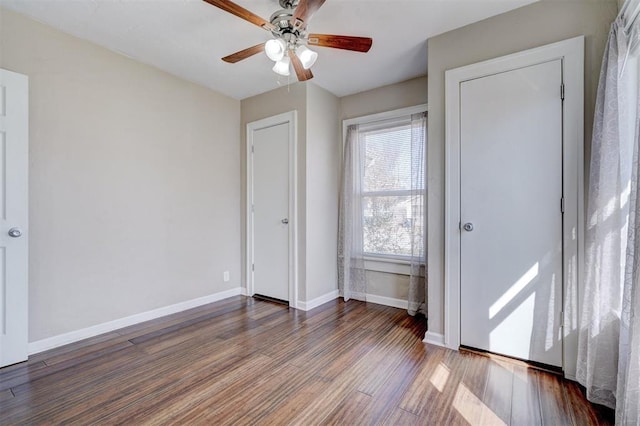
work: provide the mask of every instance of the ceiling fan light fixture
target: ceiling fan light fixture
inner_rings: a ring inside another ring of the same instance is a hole
[[[290,59],[288,56],[284,56],[278,61],[276,63],[272,69],[274,72],[280,75],[285,76],[289,76],[290,74]]]
[[[296,48],[296,54],[300,60],[302,64],[304,69],[310,69],[316,61],[318,56],[317,52],[311,50],[304,45],[301,45]]]
[[[271,39],[265,43],[265,52],[269,59],[276,62],[282,60],[285,54],[286,50],[286,43],[281,39]]]

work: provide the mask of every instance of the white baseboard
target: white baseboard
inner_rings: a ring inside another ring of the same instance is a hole
[[[240,288],[241,290],[241,295],[245,296],[249,296],[246,286]]]
[[[326,294],[306,302],[298,300],[297,303],[297,308],[304,311],[308,311],[325,303],[335,299],[339,297],[339,293],[337,289],[333,291]]]
[[[350,295],[350,299],[356,300],[393,307],[401,309],[408,309],[408,301],[406,300],[394,298],[372,294],[366,293],[353,293],[353,291]]]
[[[446,347],[443,334],[436,333],[429,331],[427,331],[423,340],[423,342],[443,347]]]
[[[35,354],[41,352],[88,338],[146,321],[183,311],[231,297],[242,294],[242,289],[238,287],[232,289],[190,300],[144,312],[104,323],[29,343],[28,348],[29,355]]]
[[[366,303],[373,303],[393,307],[403,309],[408,309],[408,301],[406,300],[399,299],[382,296],[366,293]]]

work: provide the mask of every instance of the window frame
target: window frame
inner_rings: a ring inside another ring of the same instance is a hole
[[[428,112],[428,106],[426,103],[408,107],[402,108],[384,112],[346,119],[342,121],[342,138],[341,161],[344,161],[344,146],[346,142],[347,128],[351,125],[365,125],[380,121],[391,120],[405,117],[424,112]],[[408,275],[411,256],[368,253],[363,253],[365,261],[365,269],[373,271],[402,274]],[[408,192],[404,190],[396,191],[369,191],[366,196],[372,196],[378,193],[382,196],[391,196],[394,192]],[[426,183],[425,181],[424,198],[425,213],[426,213],[427,199]],[[426,163],[425,165],[425,180],[428,172]]]

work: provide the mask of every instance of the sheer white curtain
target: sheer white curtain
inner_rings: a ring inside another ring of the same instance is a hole
[[[616,424],[640,424],[640,229],[636,230],[636,223],[640,224],[640,215],[638,179],[640,175],[638,159],[639,141],[638,50],[639,30],[637,17],[640,0],[627,0],[611,29],[602,65],[597,98],[591,154],[585,248],[585,290],[580,328],[577,378],[586,387],[588,400],[616,409]]]
[[[411,316],[419,312],[426,315],[426,243],[427,239],[426,214],[426,180],[425,175],[426,155],[426,137],[427,113],[412,114],[411,121],[411,183],[412,213],[411,246],[410,270],[408,300],[408,311]]]
[[[347,129],[346,141],[344,146],[343,165],[339,210],[338,257],[338,285],[340,294],[346,301],[353,297],[359,300],[365,300],[366,294],[366,279],[364,263],[364,244],[362,198],[362,169],[364,165],[364,154],[360,139],[359,125],[350,125]]]
[[[377,237],[391,236],[390,241],[403,245],[401,260],[409,258],[409,275],[408,314],[426,313],[425,247],[426,243],[426,182],[425,177],[426,127],[426,112],[379,122],[348,126],[344,149],[340,204],[338,244],[338,281],[340,294],[346,300],[351,299],[366,300],[367,286],[365,268],[365,236],[363,199],[383,196],[388,185],[400,185],[403,195],[409,203],[411,212],[404,211],[410,225],[408,238],[404,227],[396,228],[394,222],[370,232],[383,233]],[[387,151],[375,160],[369,159],[370,166],[379,161],[380,169],[389,168],[389,175],[372,173],[365,179],[365,165],[367,161],[367,145],[375,154],[379,148],[380,140],[375,140],[376,132],[386,127],[397,136],[409,133],[410,140],[406,139],[396,140],[392,138],[385,142],[395,147],[404,147],[395,157]],[[397,212],[390,212],[391,221],[397,220]],[[390,163],[385,163],[384,155],[391,155]],[[374,138],[367,142],[367,134]],[[371,254],[375,257],[381,254]]]

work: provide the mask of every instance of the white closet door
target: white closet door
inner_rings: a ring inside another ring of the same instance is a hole
[[[460,83],[461,160],[461,345],[555,366],[562,366],[562,340],[560,331],[562,298],[562,102],[561,98],[562,60],[556,60]]]

